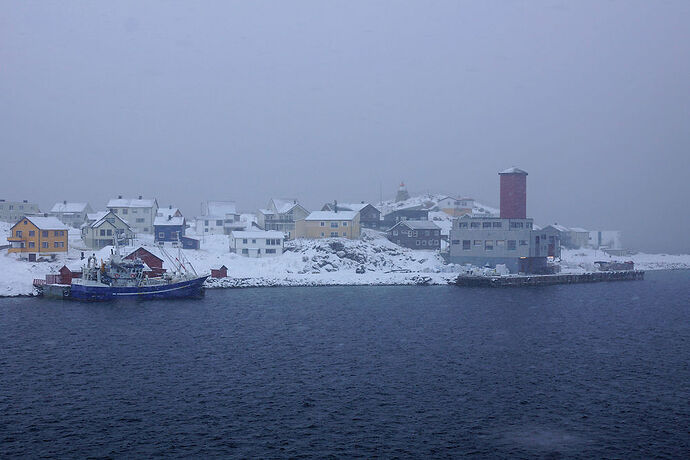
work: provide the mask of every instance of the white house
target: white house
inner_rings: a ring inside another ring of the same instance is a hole
[[[249,257],[262,257],[279,256],[283,253],[285,236],[282,232],[276,231],[265,231],[257,230],[255,231],[233,231],[230,235],[230,252],[239,254]]]
[[[224,234],[228,235],[234,230],[240,230],[244,229],[246,224],[241,221],[240,215],[236,209],[236,205],[234,201],[207,201],[202,204],[202,215],[195,218],[196,229],[197,235],[220,234]]]
[[[93,213],[93,210],[88,203],[83,203],[62,201],[55,204],[50,210],[49,215],[57,218],[66,225],[76,228],[80,228],[83,224],[87,222],[87,214]]]
[[[137,233],[153,233],[153,223],[158,211],[158,204],[156,199],[145,199],[141,196],[137,199],[124,199],[120,196],[116,199],[111,199],[107,205],[108,209],[120,217]]]

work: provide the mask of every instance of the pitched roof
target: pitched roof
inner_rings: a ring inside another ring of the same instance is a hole
[[[57,202],[51,209],[50,213],[75,213],[84,212],[88,206],[88,203],[70,202]]]
[[[207,216],[214,216],[223,217],[228,214],[237,214],[236,207],[236,203],[233,201],[207,201],[205,207],[205,211]]]
[[[283,232],[277,231],[232,231],[230,236],[236,238],[284,238],[285,236]]]
[[[396,226],[402,225],[406,226],[414,230],[440,230],[440,227],[432,221],[424,220],[404,220],[406,221],[401,221],[396,224],[393,228],[398,227]]]
[[[112,199],[108,202],[107,207],[127,207],[148,208],[153,207],[155,203],[156,199],[125,199],[120,198],[116,199]]]
[[[157,216],[154,220],[153,226],[182,226],[186,223],[184,217],[162,216]]]
[[[116,214],[111,211],[103,211],[95,213],[95,217],[94,222],[89,225],[92,228],[98,228],[106,221],[106,217],[110,215],[115,218],[119,220],[129,228],[131,229],[126,221],[125,221]]]
[[[514,167],[511,167],[498,173],[501,174],[519,174],[525,175],[529,174],[525,171],[521,169]]]
[[[336,212],[332,211],[312,211],[304,220],[310,221],[329,220],[353,220],[359,212],[354,211],[340,211]]]
[[[272,198],[272,201],[275,207],[276,211],[280,214],[286,213],[299,204],[297,200],[288,198]]]
[[[566,227],[558,224],[552,224],[545,227],[544,228],[550,227],[549,226],[561,232],[568,232],[571,230]]]
[[[179,209],[180,208],[168,206],[170,207],[168,207],[158,208],[157,213],[157,217],[161,217],[162,216],[167,218],[169,216],[174,216],[179,213],[180,217],[182,215]]]
[[[34,224],[38,229],[45,230],[68,230],[68,227],[55,217],[31,216],[24,216],[22,220],[24,219],[28,220]]]

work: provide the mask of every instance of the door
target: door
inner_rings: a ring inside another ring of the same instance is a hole
[[[28,256],[28,260],[31,262],[35,262],[36,260],[36,254],[34,253],[30,253]]]

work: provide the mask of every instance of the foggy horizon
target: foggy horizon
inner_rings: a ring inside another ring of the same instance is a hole
[[[44,212],[61,200],[88,202],[97,211],[115,196],[156,198],[160,206],[178,205],[188,219],[198,214],[202,200],[233,200],[242,212],[256,211],[274,197],[294,197],[312,211],[331,201],[354,202],[392,199],[402,179],[412,195],[429,192],[468,196],[491,207],[499,207],[499,171],[515,165],[527,171],[527,212],[540,226],[553,223],[596,230],[621,230],[625,249],[690,254],[690,218],[687,212],[690,109],[690,3],[613,2],[488,2],[274,3],[208,2],[198,6],[186,3],[2,3],[0,22],[0,149],[4,173],[0,199],[37,201]]]

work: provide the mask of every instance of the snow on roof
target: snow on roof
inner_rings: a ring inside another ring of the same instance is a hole
[[[577,227],[574,227],[570,228],[571,231],[579,233],[588,233],[589,231],[585,229]]]
[[[566,227],[558,224],[551,224],[550,226],[561,232],[568,232],[571,230]]]
[[[75,213],[84,212],[88,205],[87,203],[69,202],[57,202],[51,209],[50,213]]]
[[[275,214],[274,211],[273,211],[269,209],[259,209],[259,212],[265,215],[271,215]]]
[[[414,230],[420,230],[441,229],[438,225],[431,221],[425,220],[404,220],[406,221],[401,221],[396,225],[405,225]]]
[[[184,225],[185,221],[184,217],[162,216],[157,216],[154,220],[154,226],[180,226]]]
[[[107,206],[108,208],[115,207],[127,207],[148,208],[153,207],[156,199],[125,199],[119,198],[117,199],[112,199],[108,202]]]
[[[97,228],[102,225],[107,215],[111,215],[114,219],[115,217],[128,227],[130,226],[121,218],[116,214],[109,211],[102,211],[91,215],[95,217],[94,222],[90,224],[90,228]]]
[[[285,236],[283,232],[277,231],[232,231],[230,236],[236,238],[284,238]]]
[[[68,230],[68,227],[55,217],[31,216],[25,216],[24,219],[26,219],[33,223],[36,227],[42,230]]]
[[[340,211],[336,212],[332,211],[313,211],[304,219],[308,221],[331,220],[353,220],[359,212],[355,211]]]
[[[208,201],[206,204],[206,214],[209,216],[224,216],[228,214],[237,214],[236,207],[236,203],[233,201]]]
[[[299,204],[296,199],[284,198],[273,198],[272,200],[277,212],[280,214],[286,213]]]
[[[102,217],[102,213],[105,212],[110,212],[108,211],[100,211],[92,213],[87,213],[87,220],[92,221],[98,220],[98,219]]]
[[[157,215],[158,217],[162,216],[167,218],[169,216],[173,216],[179,212],[181,214],[179,210],[179,208],[173,207],[167,207],[163,208],[158,208],[156,216]]]
[[[521,169],[514,167],[511,167],[498,173],[501,174],[523,174],[525,175],[529,174],[525,171]]]

